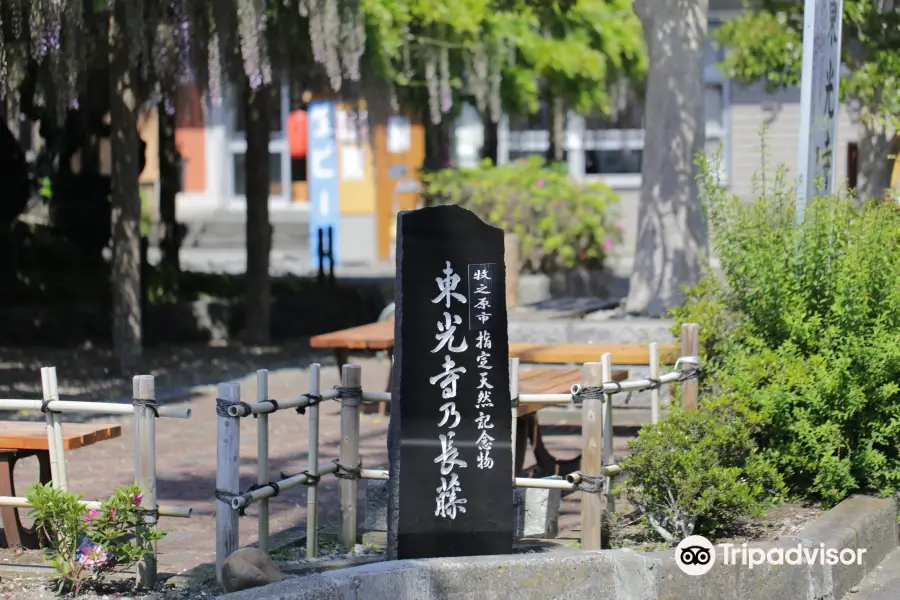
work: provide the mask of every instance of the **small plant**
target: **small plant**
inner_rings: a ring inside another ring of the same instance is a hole
[[[424,175],[424,195],[428,204],[457,204],[474,212],[485,222],[518,236],[521,248],[522,271],[532,273],[549,273],[576,266],[601,267],[610,250],[621,239],[621,232],[615,222],[613,209],[619,197],[604,184],[579,182],[570,178],[564,167],[557,165],[547,166],[539,156],[496,167],[487,160],[475,169],[448,169]]]
[[[152,544],[166,535],[153,525],[146,525],[141,521],[146,509],[141,507],[142,497],[139,487],[134,485],[120,487],[96,509],[86,509],[79,495],[47,485],[38,484],[31,487],[26,496],[33,507],[28,516],[33,519],[35,529],[42,541],[45,553],[45,561],[56,570],[59,578],[58,593],[70,591],[76,596],[87,583],[100,583],[110,573],[132,567],[152,550]]]
[[[755,425],[737,404],[723,401],[715,405],[707,405],[696,411],[686,412],[676,409],[658,424],[645,426],[630,444],[631,454],[620,463],[629,477],[619,489],[646,520],[653,532],[668,542],[674,542],[694,534],[716,535],[731,530],[740,519],[762,514],[769,499],[779,497],[783,487],[778,473],[760,454],[752,438]]]

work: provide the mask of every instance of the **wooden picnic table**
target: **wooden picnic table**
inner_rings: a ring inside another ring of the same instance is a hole
[[[510,357],[518,357],[522,362],[566,364],[599,361],[603,353],[610,353],[613,364],[632,365],[648,365],[648,350],[646,345],[636,344],[552,344],[530,343],[509,343]],[[392,354],[394,346],[394,319],[387,320],[314,336],[310,340],[310,347],[333,350],[339,370],[347,362],[350,351],[385,351]],[[660,364],[673,364],[679,355],[679,348],[674,344],[659,344]]]
[[[648,346],[637,344],[559,344],[509,343],[509,357],[519,357],[521,362],[566,364],[598,361],[605,352],[611,353],[613,363],[639,365],[648,363]],[[394,346],[394,319],[386,320],[315,336],[309,340],[312,348],[330,349],[334,351],[338,369],[347,364],[350,351],[385,351],[392,355]],[[557,460],[546,448],[542,439],[536,412],[552,404],[532,404],[519,407],[517,412],[516,473],[521,472],[524,463],[526,439],[530,443],[537,462],[536,472],[564,476],[579,469],[580,457],[564,461]],[[582,383],[581,368],[564,369],[543,367],[524,370],[520,373],[519,392],[529,394],[566,393],[574,383]],[[676,345],[659,345],[660,361],[664,364],[672,364],[680,353]],[[614,381],[624,381],[628,375],[628,370],[616,369],[612,373]],[[377,409],[380,415],[386,414],[388,407],[381,402]],[[389,375],[387,390],[391,389],[391,380]]]
[[[0,421],[0,496],[15,497],[14,472],[17,461],[25,457],[36,456],[39,466],[39,480],[42,485],[51,481],[50,458],[46,423]],[[73,424],[65,423],[63,427],[63,446],[65,450],[73,450],[121,436],[121,426],[115,425]],[[18,508],[3,506],[0,511],[6,542],[6,547],[21,546],[27,549],[39,548],[38,539],[33,530],[23,527]]]

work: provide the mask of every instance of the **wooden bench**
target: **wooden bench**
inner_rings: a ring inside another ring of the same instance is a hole
[[[39,465],[39,480],[42,485],[51,482],[50,458],[46,423],[0,421],[0,496],[15,497],[14,470],[18,460],[35,455]],[[65,450],[73,450],[121,436],[121,425],[97,425],[65,423],[63,427],[63,446]],[[21,546],[27,549],[38,549],[38,540],[34,530],[23,527],[17,507],[0,507],[0,515],[6,540],[6,547]]]

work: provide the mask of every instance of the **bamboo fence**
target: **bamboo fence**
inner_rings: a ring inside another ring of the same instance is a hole
[[[133,416],[135,483],[140,486],[144,511],[142,522],[147,525],[154,525],[160,517],[190,518],[192,512],[190,508],[157,504],[156,444],[156,418],[186,419],[191,416],[191,409],[159,406],[156,401],[154,376],[142,375],[133,377],[133,399],[131,404],[98,402],[68,401],[59,399],[56,367],[43,367],[41,371],[43,394],[43,400],[21,399],[0,399],[0,411],[36,410],[44,413],[47,425],[48,447],[51,469],[51,480],[53,487],[64,490],[68,489],[68,483],[62,430],[63,426],[60,415],[64,413],[83,413]],[[157,580],[157,550],[154,543],[153,549],[138,563],[138,583],[140,587],[151,588]],[[0,497],[0,505],[26,509],[31,506],[25,497],[5,497]],[[97,501],[82,501],[86,509],[99,508],[101,503]]]
[[[241,402],[239,383],[221,383],[218,388],[217,408],[218,422],[216,500],[216,572],[219,580],[225,559],[239,547],[238,518],[250,504],[258,503],[259,549],[269,550],[269,522],[268,499],[287,489],[303,485],[307,487],[307,557],[316,558],[318,550],[318,484],[322,476],[334,475],[340,479],[340,518],[339,541],[345,548],[353,548],[357,538],[357,492],[359,479],[388,480],[388,470],[362,468],[359,450],[360,403],[391,402],[391,392],[369,392],[361,389],[361,366],[344,364],[340,386],[324,391],[320,389],[320,364],[312,364],[310,368],[310,392],[296,397],[279,400],[268,399],[267,370],[257,371],[257,397],[254,403]],[[612,494],[606,494],[606,507],[602,506],[601,497],[609,488],[611,478],[622,471],[613,461],[613,426],[612,395],[651,390],[651,418],[654,423],[660,418],[660,388],[665,385],[690,382],[699,374],[699,359],[694,341],[694,354],[679,357],[671,372],[660,375],[658,344],[649,344],[650,377],[620,382],[613,382],[611,353],[604,354],[599,362],[583,364],[584,383],[574,385],[567,394],[518,394],[519,358],[509,359],[511,409],[513,418],[512,447],[514,453],[517,407],[521,404],[558,405],[573,404],[582,406],[583,430],[582,470],[569,475],[564,479],[543,479],[512,477],[515,487],[582,491],[582,548],[600,549],[602,513],[614,510]],[[268,414],[290,409],[309,416],[309,447],[307,468],[303,472],[271,482],[268,471]],[[341,430],[339,459],[319,465],[319,404],[331,400],[339,401]],[[257,483],[244,492],[239,489],[240,441],[240,418],[256,416],[258,430]]]

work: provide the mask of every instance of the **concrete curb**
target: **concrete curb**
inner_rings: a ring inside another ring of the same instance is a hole
[[[683,574],[674,561],[674,551],[641,554],[630,550],[586,551],[557,551],[524,555],[393,561],[286,580],[269,586],[221,596],[225,600],[468,600],[475,598],[490,600],[765,600],[831,600],[841,598],[898,545],[897,503],[892,499],[853,496],[804,529],[799,536],[766,543],[753,543],[747,547],[768,550],[775,548],[789,549],[801,543],[807,548],[866,548],[861,565],[760,566],[756,567],[717,565],[705,576],[693,577]]]

